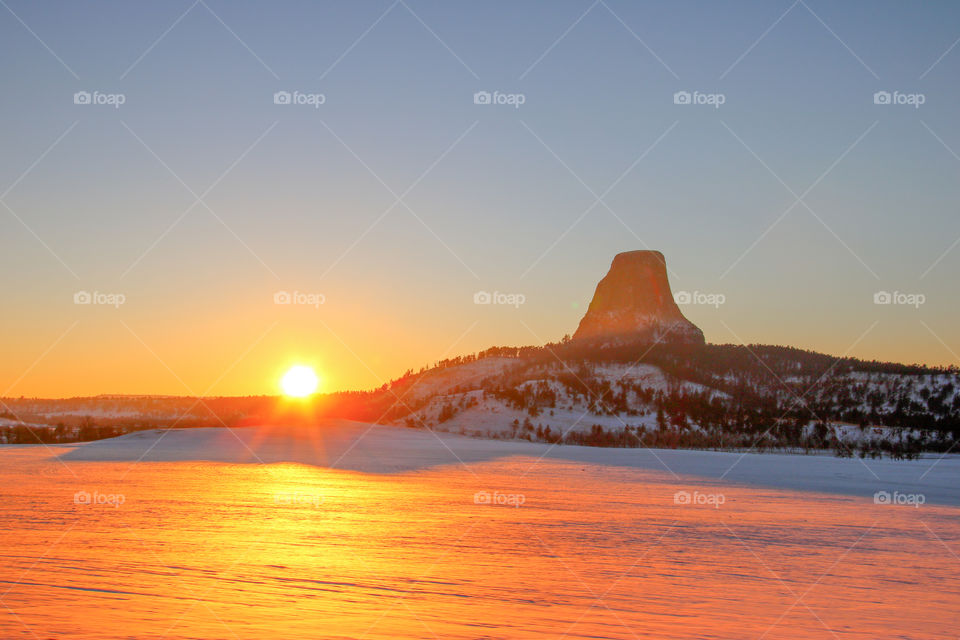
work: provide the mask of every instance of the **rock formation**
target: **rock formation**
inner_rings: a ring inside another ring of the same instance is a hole
[[[664,256],[659,251],[640,250],[616,254],[609,271],[599,283],[586,313],[573,337],[573,340],[615,343],[633,341],[658,341],[704,344],[703,332],[683,316],[675,301],[668,281]]]

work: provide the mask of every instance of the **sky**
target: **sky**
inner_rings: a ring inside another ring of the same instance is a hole
[[[960,100],[960,5],[949,2],[627,2],[619,0],[530,2],[285,2],[45,3],[5,0],[0,5],[0,259],[4,305],[0,320],[0,396],[64,397],[105,393],[212,395],[273,394],[282,372],[295,363],[316,367],[325,391],[370,388],[434,361],[498,345],[542,344],[572,333],[616,252],[649,248],[665,253],[673,291],[691,294],[682,311],[715,343],[785,344],[832,354],[933,365],[960,364],[960,309],[955,284],[960,262],[960,130],[956,106]],[[474,304],[477,292],[502,293],[500,304]]]

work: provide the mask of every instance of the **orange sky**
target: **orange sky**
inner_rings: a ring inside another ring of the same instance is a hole
[[[415,305],[386,313],[326,301],[320,308],[276,305],[268,298],[267,303],[249,303],[243,309],[211,308],[200,314],[181,309],[158,315],[128,303],[121,309],[65,306],[63,315],[53,315],[35,323],[7,317],[4,331],[20,338],[5,351],[0,367],[0,390],[7,396],[61,397],[110,393],[194,395],[250,395],[278,393],[278,381],[287,367],[300,363],[314,367],[321,379],[321,391],[370,388],[441,358],[465,354],[496,345],[541,344],[573,331],[585,305],[553,305],[554,315],[544,310],[552,305],[531,302],[519,309],[475,306],[470,299],[452,302],[448,313],[424,312]],[[893,309],[883,318],[837,316],[819,325],[805,317],[773,321],[744,313],[728,302],[724,307],[684,308],[686,315],[704,329],[708,342],[754,342],[791,345],[840,355],[934,364],[951,364],[953,356],[917,318],[913,309]],[[946,329],[928,324],[933,331]]]
[[[652,248],[665,254],[673,290],[725,295],[722,308],[695,305],[682,309],[711,342],[773,343],[865,358],[942,365],[960,363],[958,170],[960,143],[960,47],[954,48],[960,5],[899,6],[865,20],[857,6],[836,2],[821,24],[800,4],[785,13],[764,3],[745,11],[707,2],[696,8],[625,3],[619,8],[560,3],[549,16],[528,3],[423,6],[422,23],[400,5],[346,3],[332,13],[312,3],[292,12],[267,12],[241,2],[221,24],[199,5],[185,13],[164,3],[138,3],[123,7],[19,2],[17,19],[0,20],[0,70],[8,100],[0,101],[0,272],[3,276],[0,322],[0,396],[63,396],[101,394],[274,394],[282,371],[294,362],[316,366],[327,390],[372,388],[408,369],[492,346],[542,344],[572,333],[615,253]],[[523,294],[522,307],[472,304],[480,290]],[[323,306],[273,304],[279,289],[324,295]],[[123,294],[122,307],[73,304],[78,291]],[[925,296],[923,306],[875,305],[880,290]],[[676,93],[724,98],[721,104],[676,101]],[[78,101],[76,95],[123,96],[123,104]],[[917,98],[923,102],[875,101],[877,92]],[[308,98],[304,102],[276,100],[278,91]]]

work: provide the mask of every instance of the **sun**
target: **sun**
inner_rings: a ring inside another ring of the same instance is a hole
[[[282,389],[285,395],[292,397],[305,397],[314,393],[318,386],[319,381],[317,375],[311,367],[302,365],[298,365],[290,368],[283,376],[280,383]]]

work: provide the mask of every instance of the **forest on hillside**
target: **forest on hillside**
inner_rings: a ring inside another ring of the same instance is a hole
[[[23,398],[4,400],[0,418],[0,443],[48,443],[93,440],[153,428],[226,427],[262,423],[310,425],[329,417],[435,429],[479,403],[477,392],[523,414],[504,426],[512,438],[604,446],[644,446],[822,450],[834,448],[839,455],[887,455],[901,458],[922,451],[951,451],[960,439],[960,370],[956,367],[932,367],[843,358],[784,346],[691,344],[625,342],[614,344],[585,343],[567,338],[545,346],[498,347],[442,361],[406,374],[376,389],[319,395],[308,405],[298,405],[274,396],[200,398],[135,396],[107,396],[49,401]],[[607,364],[621,367],[652,366],[661,372],[666,384],[653,387],[628,377],[619,380],[603,372]],[[565,431],[549,423],[550,414],[562,408],[586,411],[588,429]],[[501,371],[476,379],[457,379],[458,368],[493,360],[511,363]],[[858,451],[836,438],[832,426],[853,425],[863,433]],[[451,374],[455,383],[441,391],[422,393],[436,377]],[[589,417],[616,416],[617,427],[589,423]],[[443,400],[435,419],[425,419],[425,408]]]

